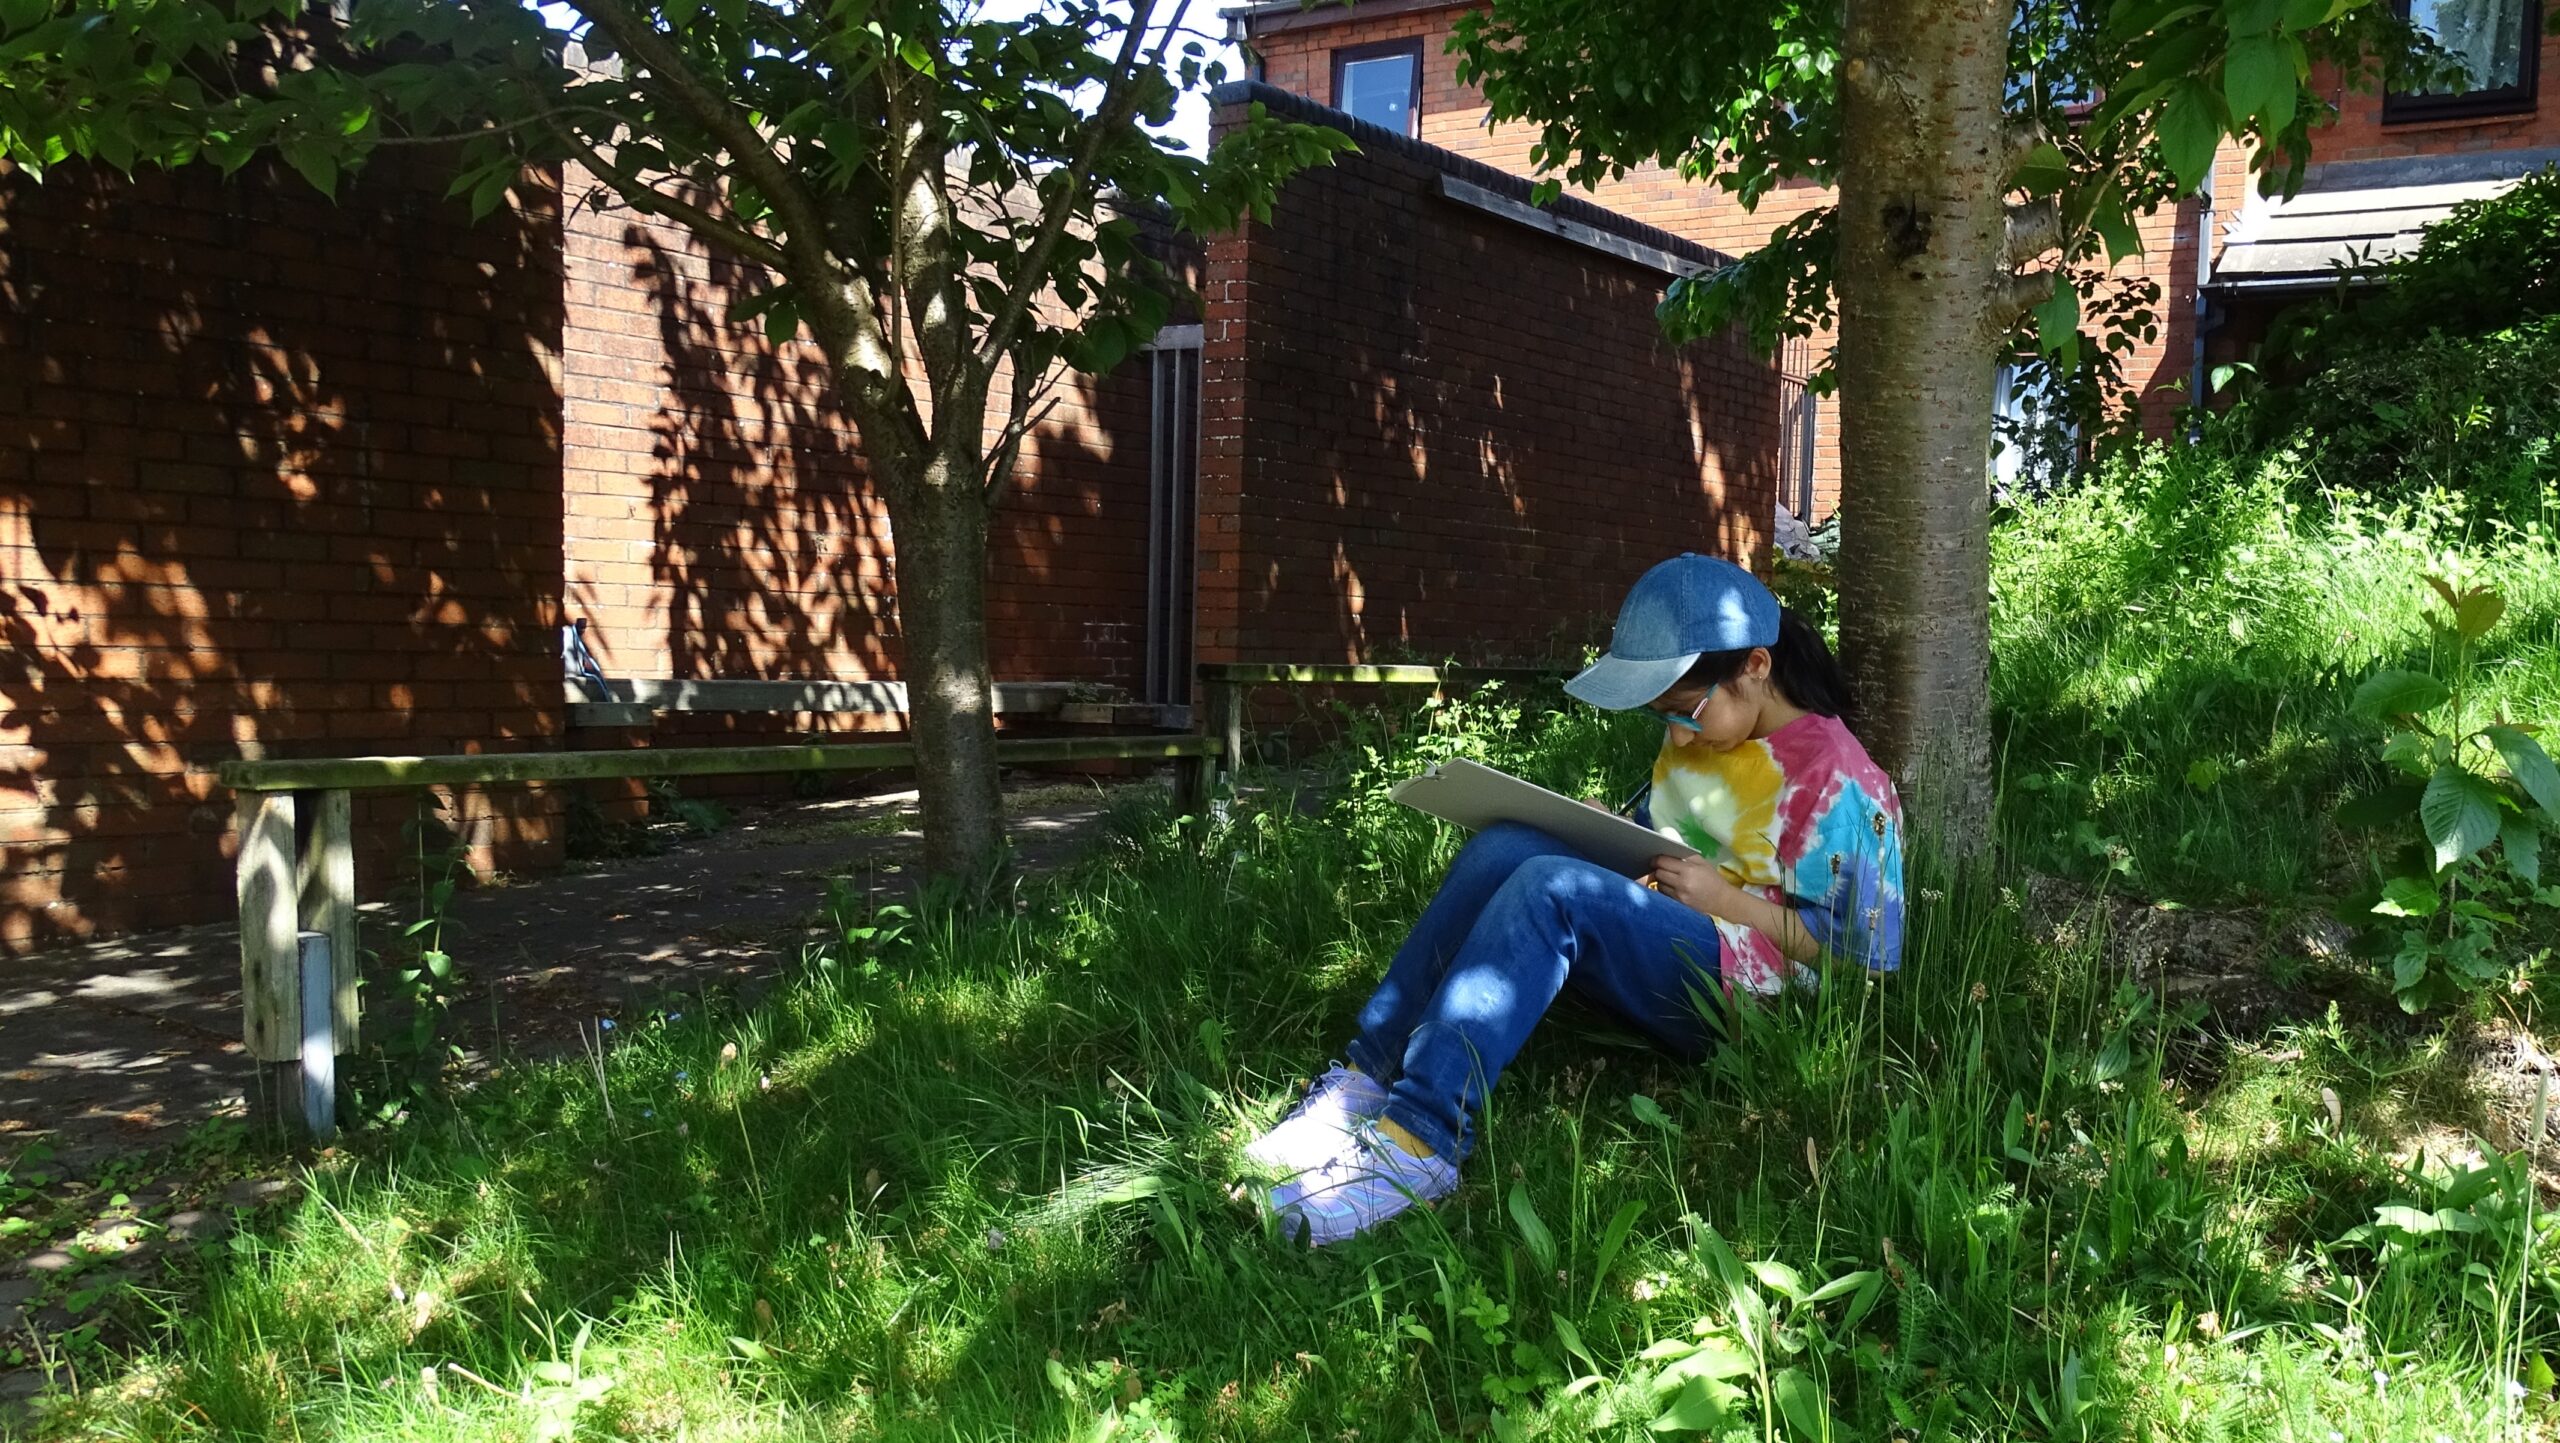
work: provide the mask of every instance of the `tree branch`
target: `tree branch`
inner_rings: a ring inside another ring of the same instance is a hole
[[[2040,120],[2030,116],[2013,116],[2004,123],[2004,141],[2006,148],[2002,174],[2005,181],[2013,175],[2035,149],[2051,141],[2051,133]]]
[[[1041,227],[1030,246],[1026,247],[1010,284],[1002,313],[989,319],[988,332],[977,349],[982,362],[991,367],[996,357],[1006,354],[1045,282],[1047,268],[1089,182],[1106,136],[1126,122],[1134,104],[1134,68],[1150,25],[1155,0],[1132,0],[1131,19],[1104,95],[1067,170],[1067,180],[1044,210]],[[1173,25],[1178,25],[1189,4],[1186,0],[1176,10]],[[1170,44],[1171,25],[1163,44]]]
[[[2058,200],[2049,197],[2005,207],[2005,261],[2008,269],[2017,270],[2059,248],[2066,237]]]
[[[765,239],[733,223],[722,220],[703,209],[665,194],[611,163],[571,127],[552,120],[550,127],[556,137],[576,153],[581,165],[600,178],[635,209],[681,223],[708,242],[729,249],[743,259],[785,274],[784,254]]]
[[[2011,272],[2001,279],[1991,311],[1995,339],[2004,338],[2027,315],[2054,297],[2058,271]]]
[[[647,78],[634,81],[663,94],[716,142],[777,215],[785,264],[776,267],[798,286],[805,316],[840,375],[847,403],[866,433],[896,431],[897,435],[867,434],[865,443],[900,449],[883,458],[903,463],[926,443],[921,420],[884,337],[875,292],[867,278],[839,267],[827,245],[823,212],[747,117],[694,73],[680,49],[653,24],[618,0],[567,0],[572,7],[610,36],[622,55],[644,69]]]

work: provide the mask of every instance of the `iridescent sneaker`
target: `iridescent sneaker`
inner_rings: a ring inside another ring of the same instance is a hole
[[[1387,1103],[1387,1090],[1367,1075],[1337,1064],[1331,1067],[1312,1084],[1304,1100],[1286,1118],[1244,1149],[1247,1161],[1268,1176],[1288,1178],[1315,1171],[1350,1147],[1356,1127],[1379,1114]]]
[[[1351,1148],[1322,1169],[1276,1187],[1269,1197],[1284,1236],[1294,1238],[1303,1232],[1310,1246],[1322,1247],[1365,1233],[1418,1204],[1428,1204],[1448,1195],[1458,1184],[1457,1166],[1437,1156],[1418,1158],[1379,1134],[1373,1122],[1358,1130]]]

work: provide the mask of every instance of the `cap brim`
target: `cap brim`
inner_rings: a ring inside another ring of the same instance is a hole
[[[1701,653],[1657,660],[1637,661],[1606,655],[1566,683],[1567,694],[1603,710],[1621,711],[1644,707],[1671,689],[1697,660]]]

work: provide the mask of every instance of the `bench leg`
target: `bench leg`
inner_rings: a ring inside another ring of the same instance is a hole
[[[356,898],[351,792],[337,790],[298,794],[296,815],[301,841],[297,865],[298,921],[300,930],[324,934],[329,940],[332,1035],[335,1055],[359,1050],[359,981],[362,957]]]
[[[242,975],[243,1041],[253,1062],[259,1066],[281,1121],[290,1130],[297,1127],[300,1114],[300,1060],[302,1048],[301,983],[295,796],[285,793],[242,792],[236,802],[238,845],[236,869]]]

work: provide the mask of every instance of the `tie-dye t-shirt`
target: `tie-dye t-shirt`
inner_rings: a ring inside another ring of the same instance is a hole
[[[1840,961],[1886,971],[1898,966],[1903,922],[1901,808],[1893,785],[1839,719],[1810,714],[1728,751],[1666,743],[1656,761],[1646,820],[1655,830],[1691,845],[1746,889],[1794,909],[1813,938]],[[1771,939],[1748,927],[1718,919],[1727,983],[1756,993],[1775,992],[1795,970]]]

